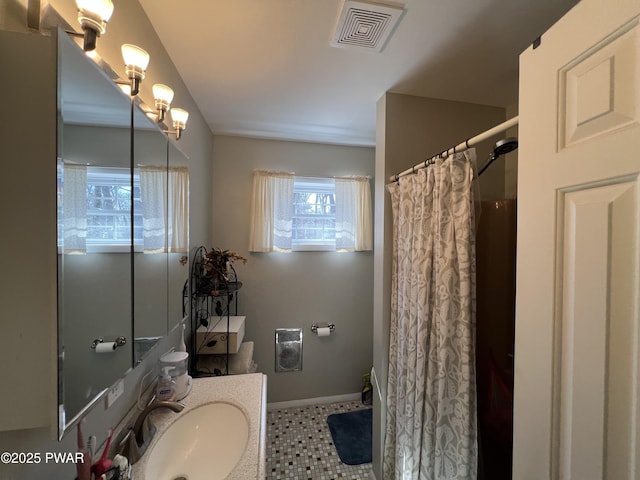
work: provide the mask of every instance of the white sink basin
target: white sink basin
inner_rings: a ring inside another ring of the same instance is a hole
[[[161,433],[156,442],[146,454],[148,458],[146,462],[145,479],[168,480],[182,479],[195,480],[205,479],[210,480],[226,478],[243,456],[249,437],[249,421],[241,408],[231,403],[220,401],[201,405],[183,413],[178,413],[175,421]]]

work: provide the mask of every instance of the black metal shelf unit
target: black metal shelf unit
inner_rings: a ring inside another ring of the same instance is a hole
[[[206,260],[207,249],[201,246],[196,249],[193,256],[190,275],[191,320],[192,331],[191,340],[190,372],[193,377],[217,375],[217,373],[197,371],[197,360],[200,350],[204,347],[212,347],[217,340],[213,339],[207,340],[208,334],[204,340],[198,340],[197,329],[201,327],[209,328],[212,319],[218,316],[218,321],[226,321],[226,334],[225,339],[226,345],[225,372],[220,374],[229,374],[229,353],[230,320],[231,312],[233,308],[233,315],[237,315],[238,307],[238,291],[242,286],[242,282],[237,281],[237,274],[231,263],[227,263],[223,271],[211,267],[211,262]]]

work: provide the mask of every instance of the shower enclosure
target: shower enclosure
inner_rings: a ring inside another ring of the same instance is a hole
[[[476,348],[479,448],[479,479],[503,480],[511,479],[513,412],[513,372],[515,297],[516,219],[516,199],[493,201],[482,201],[476,240],[477,309],[476,316]]]

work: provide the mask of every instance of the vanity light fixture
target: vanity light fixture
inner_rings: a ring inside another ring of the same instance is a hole
[[[158,112],[157,117],[158,123],[163,122],[165,118],[166,112],[170,109],[171,102],[174,96],[174,91],[169,87],[165,85],[161,84],[154,84],[152,87],[155,102],[155,106]]]
[[[126,68],[126,73],[131,83],[131,96],[136,96],[139,92],[140,83],[145,78],[145,71],[149,63],[150,57],[146,51],[139,47],[129,44],[122,44],[121,49]]]
[[[114,7],[111,0],[76,0],[78,11],[78,20],[84,33],[84,51],[93,51],[96,47],[97,37],[106,32],[106,25],[112,14]]]
[[[174,133],[176,136],[176,140],[180,139],[182,131],[186,128],[186,124],[189,114],[186,110],[179,108],[171,108],[170,113],[173,125],[175,131],[168,131],[165,133]]]

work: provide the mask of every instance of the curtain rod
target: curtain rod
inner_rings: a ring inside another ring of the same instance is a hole
[[[389,181],[397,181],[400,177],[411,174],[434,163],[437,158],[444,158],[454,153],[462,152],[479,143],[518,124],[519,117],[516,116],[502,123],[459,144],[429,158],[423,162],[398,174],[389,177]]]

